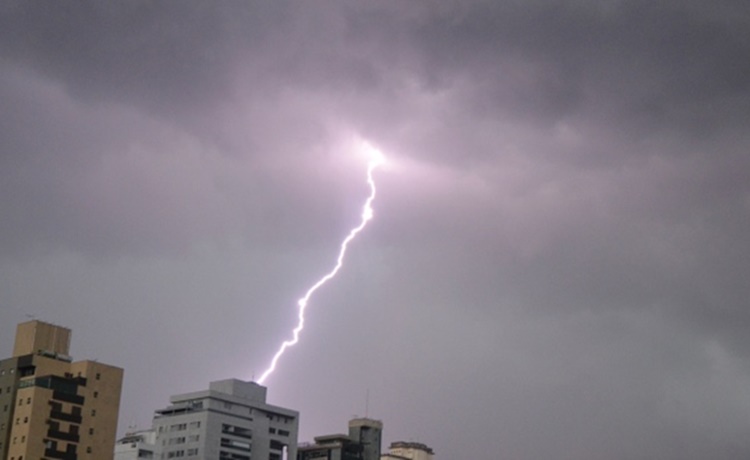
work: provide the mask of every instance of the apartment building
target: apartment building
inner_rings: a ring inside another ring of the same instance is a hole
[[[66,460],[112,460],[115,440],[123,375],[123,369],[95,361],[73,361],[69,354],[71,329],[34,320],[17,325],[13,356],[0,361],[0,452],[5,460],[61,459]]]
[[[208,390],[172,396],[170,405],[155,412],[153,428],[156,434],[155,457],[160,459],[221,460],[271,460],[296,459],[299,412],[266,403],[266,388],[256,383],[232,379],[210,382]]]

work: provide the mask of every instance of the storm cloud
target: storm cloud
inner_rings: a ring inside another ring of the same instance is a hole
[[[214,379],[258,377],[295,322],[295,300],[334,263],[339,242],[357,221],[367,191],[365,161],[351,152],[352,139],[365,138],[384,151],[389,163],[377,173],[375,217],[351,246],[344,271],[312,299],[301,345],[289,352],[268,383],[270,402],[301,411],[301,440],[343,429],[351,415],[364,415],[367,392],[370,416],[384,420],[386,441],[415,440],[434,447],[438,458],[732,459],[750,456],[750,339],[750,237],[750,8],[742,1],[571,1],[317,2],[3,2],[0,14],[0,350],[10,355],[14,325],[31,315],[72,328],[75,358],[96,358],[126,369],[119,432],[131,425],[149,426],[153,410],[167,403],[170,394],[201,389]]]

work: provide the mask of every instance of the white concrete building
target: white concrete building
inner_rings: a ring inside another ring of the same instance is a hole
[[[156,459],[224,460],[268,460],[297,459],[298,412],[266,403],[266,388],[256,383],[230,379],[210,383],[208,390],[172,396],[168,407],[156,411],[153,422],[153,428],[156,434]]]

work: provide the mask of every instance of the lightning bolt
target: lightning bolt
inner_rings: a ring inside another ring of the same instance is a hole
[[[334,268],[310,287],[303,297],[298,300],[298,325],[293,329],[292,338],[283,342],[271,361],[269,366],[257,381],[261,385],[275,371],[278,361],[289,347],[296,345],[299,341],[299,336],[304,327],[306,309],[310,298],[316,291],[337,274],[341,267],[349,244],[365,227],[374,216],[372,205],[376,195],[376,187],[373,177],[373,173],[376,168],[384,163],[385,159],[381,152],[368,143],[362,143],[362,148],[370,157],[367,172],[367,182],[370,189],[370,193],[364,204],[359,225],[353,228],[342,242]]]

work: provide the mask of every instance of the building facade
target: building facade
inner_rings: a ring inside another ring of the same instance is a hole
[[[299,447],[297,460],[380,460],[381,454],[382,430],[382,422],[367,418],[357,418],[349,421],[349,434],[335,434],[315,437],[315,443]]]
[[[297,454],[298,412],[266,403],[266,388],[256,383],[230,379],[210,383],[208,390],[172,396],[168,407],[156,411],[152,426],[156,434],[156,452],[159,459],[252,460],[270,460],[295,459]]]
[[[70,329],[35,320],[17,325],[13,356],[0,362],[0,452],[5,460],[68,459],[104,460],[112,459],[118,418],[123,372],[121,368],[93,361],[73,362],[69,354],[71,334]]]

